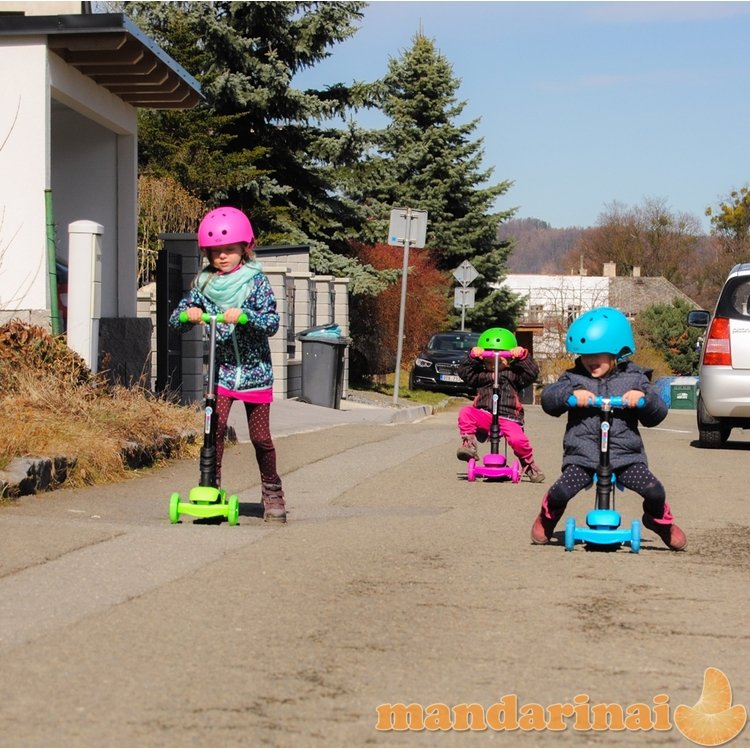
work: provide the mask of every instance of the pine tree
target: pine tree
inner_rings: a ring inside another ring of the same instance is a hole
[[[429,39],[419,33],[401,59],[391,59],[383,82],[381,107],[392,122],[375,136],[376,150],[361,166],[359,174],[347,186],[350,196],[367,207],[373,220],[365,227],[365,237],[370,243],[386,236],[388,218],[393,207],[409,207],[428,211],[427,244],[439,269],[450,272],[467,258],[480,274],[473,285],[476,289],[476,306],[466,311],[466,324],[477,330],[496,325],[512,326],[521,302],[507,289],[493,290],[489,284],[501,281],[512,243],[498,240],[498,225],[515,211],[493,212],[492,205],[512,186],[509,181],[487,186],[493,169],[482,169],[482,139],[471,140],[479,120],[461,124],[457,122],[466,104],[455,98],[460,82],[453,74],[452,66]]]
[[[294,75],[330,56],[330,48],[354,34],[364,2],[127,2],[126,10],[168,53],[200,82],[207,102],[192,111],[146,112],[141,122],[140,170],[173,175],[193,194],[210,203],[228,202],[249,212],[264,244],[289,243],[310,244],[316,271],[353,274],[354,288],[378,286],[377,275],[340,254],[348,251],[347,241],[357,236],[362,220],[362,210],[337,190],[338,170],[346,170],[361,156],[364,145],[362,132],[347,118],[354,108],[374,104],[372,85],[335,83],[322,90],[294,89]]]

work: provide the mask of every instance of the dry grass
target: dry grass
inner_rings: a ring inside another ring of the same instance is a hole
[[[154,396],[141,389],[110,385],[104,377],[93,375],[79,356],[67,348],[62,340],[51,336],[42,328],[15,321],[0,327],[0,406],[5,417],[0,436],[0,470],[5,469],[13,458],[28,456],[76,459],[76,465],[69,474],[67,482],[75,486],[107,483],[125,478],[128,471],[122,450],[131,442],[152,451],[153,459],[158,461],[168,453],[175,457],[197,455],[197,447],[184,437],[190,432],[201,432],[201,418],[198,408],[180,406]],[[174,439],[165,444],[164,435]]]

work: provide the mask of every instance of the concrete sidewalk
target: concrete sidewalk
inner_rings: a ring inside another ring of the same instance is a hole
[[[273,438],[278,438],[294,434],[310,432],[347,424],[390,424],[415,422],[432,414],[434,409],[431,405],[397,406],[382,406],[367,404],[352,400],[341,400],[340,409],[335,409],[313,405],[293,399],[282,399],[274,401],[271,407],[271,429]],[[243,406],[240,402],[232,405],[228,425],[234,429],[239,442],[249,442],[249,435]]]

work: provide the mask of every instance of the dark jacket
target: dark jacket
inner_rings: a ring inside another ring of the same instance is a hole
[[[557,382],[546,387],[542,393],[541,404],[544,411],[553,416],[560,416],[567,411],[567,424],[563,442],[563,467],[573,464],[595,470],[599,461],[600,427],[600,411],[595,408],[569,408],[566,401],[575,390],[584,389],[601,396],[620,396],[631,390],[639,390],[645,394],[646,402],[643,408],[614,409],[611,414],[611,426],[609,434],[610,462],[614,470],[636,463],[648,463],[638,424],[648,427],[657,425],[667,417],[668,409],[658,392],[650,383],[652,372],[629,361],[618,364],[614,370],[603,378],[593,378],[577,358],[574,367],[562,374]]]
[[[508,368],[500,370],[499,377],[498,417],[524,423],[524,410],[519,397],[519,392],[534,382],[539,374],[539,366],[528,354],[523,360],[512,360]],[[484,359],[468,357],[458,366],[458,373],[464,382],[477,391],[474,401],[474,407],[492,412],[492,402],[494,370],[485,368]]]

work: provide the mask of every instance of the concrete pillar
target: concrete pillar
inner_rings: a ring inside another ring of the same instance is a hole
[[[101,278],[103,226],[95,222],[82,220],[71,223],[68,227],[69,239],[69,276],[68,299],[67,338],[68,346],[82,357],[93,372],[98,372],[99,328],[99,321],[101,317]]]

